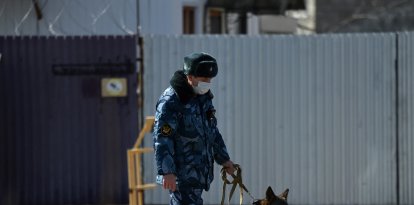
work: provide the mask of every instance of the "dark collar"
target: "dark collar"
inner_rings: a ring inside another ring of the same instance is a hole
[[[193,90],[192,86],[188,83],[187,78],[187,77],[182,70],[177,70],[179,71],[176,71],[170,81],[170,84],[177,94],[181,102],[185,104],[189,102],[192,98],[196,96],[196,95]]]

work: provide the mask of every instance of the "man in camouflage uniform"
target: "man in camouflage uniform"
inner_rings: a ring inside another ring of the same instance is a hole
[[[209,88],[211,79],[217,75],[218,69],[216,61],[213,57],[205,53],[194,53],[185,57],[183,70],[176,71],[170,81],[171,86],[166,89],[160,97],[157,103],[156,108],[154,131],[153,135],[157,173],[158,183],[162,184],[164,188],[170,190],[170,205],[177,205],[204,204],[201,196],[203,189],[208,191],[213,178],[213,169],[214,161],[225,167],[229,174],[234,174],[234,168],[221,135],[217,127],[217,121],[215,117],[215,110],[212,104],[212,100],[213,96]]]

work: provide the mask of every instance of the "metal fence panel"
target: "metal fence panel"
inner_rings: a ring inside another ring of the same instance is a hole
[[[144,110],[145,115],[154,115],[157,98],[167,86],[174,71],[182,67],[183,56],[195,51],[205,51],[216,57],[219,65],[219,74],[213,81],[214,104],[217,110],[219,128],[224,138],[233,161],[242,165],[245,184],[256,198],[264,198],[267,186],[271,186],[278,193],[290,187],[289,201],[293,204],[395,204],[396,200],[395,123],[395,38],[394,34],[339,34],[334,35],[300,36],[144,36],[145,67]],[[209,192],[203,194],[205,204],[218,204],[221,198],[221,180],[219,176],[219,166],[215,168],[216,177]],[[168,203],[168,194],[159,187],[155,190],[147,191],[145,201],[149,204]],[[145,163],[145,181],[152,181],[155,175],[153,156],[147,156]],[[147,137],[145,142],[148,147],[152,145],[152,137]],[[237,205],[238,196],[231,202]],[[245,196],[245,202],[249,203],[249,197]]]
[[[128,203],[128,194],[126,150],[132,147],[138,131],[138,125],[136,93],[137,75],[135,71],[136,49],[136,36],[38,37],[0,37],[0,138],[0,204],[115,204]],[[119,98],[101,98],[101,79],[105,77],[123,77],[127,79],[128,96]],[[67,69],[82,68],[86,72],[95,67],[97,73],[55,73],[54,66],[66,64]],[[120,73],[115,69],[125,66],[130,67],[132,72]],[[102,71],[106,68],[113,69],[110,74]],[[99,66],[112,65],[104,68]]]
[[[414,204],[414,179],[413,175],[414,171],[414,142],[413,138],[414,134],[414,73],[413,69],[414,65],[414,61],[413,57],[414,51],[414,33],[399,33],[398,36],[398,95],[399,93],[398,110],[399,152],[399,164],[400,204]]]

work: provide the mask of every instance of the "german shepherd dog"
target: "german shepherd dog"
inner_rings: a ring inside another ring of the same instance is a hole
[[[287,200],[289,189],[286,189],[285,191],[278,195],[275,195],[273,191],[270,186],[267,189],[266,193],[266,197],[265,199],[261,199],[254,202],[253,205],[288,205]]]

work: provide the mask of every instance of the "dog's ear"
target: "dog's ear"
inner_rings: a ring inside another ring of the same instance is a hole
[[[256,200],[258,201],[254,201],[253,204],[254,205],[261,205],[262,200]]]
[[[287,189],[279,195],[278,196],[285,200],[287,200],[289,191],[289,189]]]
[[[269,186],[266,191],[266,199],[269,200],[275,198],[276,196],[273,191],[271,187]]]

